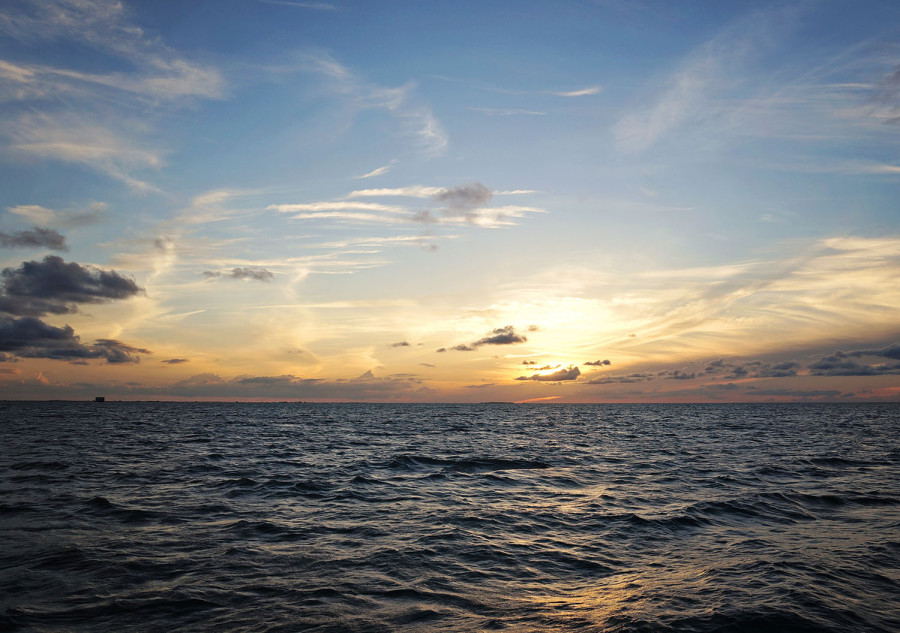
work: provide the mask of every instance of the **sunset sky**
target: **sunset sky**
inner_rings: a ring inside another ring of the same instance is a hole
[[[893,0],[775,3],[596,0],[436,1],[150,0],[6,0],[0,14],[0,398],[215,399],[411,401],[743,401],[900,399],[900,6]]]

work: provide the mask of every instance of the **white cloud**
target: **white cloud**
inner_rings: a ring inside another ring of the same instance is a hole
[[[138,191],[147,191],[155,189],[151,185],[134,177],[131,173],[134,169],[159,167],[163,163],[159,152],[141,146],[110,128],[72,115],[27,114],[0,126],[0,132],[11,141],[10,148],[14,151],[35,157],[85,165],[121,181]]]
[[[415,185],[413,186],[394,188],[381,188],[358,190],[353,191],[346,196],[348,198],[373,197],[400,197],[429,198],[445,190],[444,188]]]
[[[547,114],[546,112],[514,108],[493,108],[473,107],[468,110],[482,113],[488,116],[515,116],[519,115],[530,116],[542,116]]]
[[[329,211],[359,210],[366,211],[379,211],[391,213],[407,213],[406,209],[401,207],[385,205],[380,203],[345,201],[326,201],[322,202],[291,204],[275,204],[267,206],[267,210],[276,210],[283,213],[291,213],[299,211],[310,211],[314,212]]]
[[[102,63],[87,69],[76,67],[78,55],[54,65],[30,64],[0,59],[0,100],[17,103],[19,115],[8,114],[0,131],[8,140],[10,150],[37,158],[58,160],[85,165],[125,183],[136,191],[147,192],[156,188],[135,176],[135,170],[162,165],[160,152],[148,145],[146,138],[152,131],[148,123],[161,107],[199,98],[219,98],[224,94],[225,80],[217,69],[187,60],[131,22],[124,5],[116,0],[27,0],[0,8],[0,30],[8,37],[37,47],[50,40],[93,50],[95,59],[122,70],[104,72],[96,70]]]
[[[301,2],[286,0],[257,0],[260,2],[266,4],[280,5],[285,6],[326,11],[335,11],[339,8],[337,6],[329,3],[317,2]]]
[[[589,96],[599,94],[603,88],[599,85],[595,85],[572,91],[567,91],[553,92],[554,96],[571,97]]]
[[[33,223],[46,226],[51,224],[57,216],[54,210],[43,207],[39,205],[19,205],[12,207],[8,207],[7,211],[26,218]]]
[[[319,219],[337,219],[367,222],[376,222],[394,224],[408,222],[404,219],[395,217],[379,215],[368,213],[360,213],[337,211],[328,211],[324,212],[320,212],[302,213],[291,216],[294,219],[308,220]]]
[[[396,161],[392,161],[387,164],[377,168],[365,174],[356,177],[355,179],[365,179],[383,175],[389,172],[392,168]]]
[[[418,101],[415,96],[414,84],[410,83],[394,88],[367,83],[357,78],[352,72],[329,55],[320,53],[307,55],[298,67],[301,70],[318,73],[332,80],[334,92],[349,98],[352,106],[358,110],[377,108],[385,109],[407,129],[415,137],[426,154],[435,155],[442,153],[448,144],[447,134],[443,129],[430,107]]]

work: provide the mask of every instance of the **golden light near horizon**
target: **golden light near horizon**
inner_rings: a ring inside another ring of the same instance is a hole
[[[312,6],[260,2],[253,26],[222,13],[223,31],[182,23],[163,6],[140,2],[22,3],[0,9],[7,49],[0,57],[4,118],[0,139],[7,163],[0,212],[2,390],[11,397],[75,397],[101,390],[124,397],[428,400],[719,398],[713,388],[733,377],[730,398],[889,398],[897,359],[900,251],[894,204],[898,173],[890,158],[900,133],[892,82],[899,64],[873,8],[853,31],[829,29],[833,8],[805,9],[822,18],[814,23],[778,9],[736,6],[668,32],[663,22],[642,24],[643,41],[622,48],[615,35],[643,20],[596,7],[574,23],[567,13],[546,17],[558,34],[591,24],[592,42],[546,35],[572,62],[559,67],[528,47],[509,49],[500,41],[533,41],[526,23],[501,19],[504,4],[462,8],[478,24],[500,24],[494,36],[472,43],[471,58],[443,57],[399,36],[369,48],[357,29],[375,23],[403,34],[423,28],[421,15],[374,5],[338,11],[314,27],[300,17],[322,11]]]

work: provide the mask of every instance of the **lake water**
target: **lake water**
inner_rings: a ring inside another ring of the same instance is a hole
[[[900,405],[445,405],[0,402],[0,631],[526,631],[900,631]]]

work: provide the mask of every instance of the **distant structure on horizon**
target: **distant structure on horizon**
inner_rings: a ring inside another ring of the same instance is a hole
[[[105,402],[105,397],[101,396],[98,396],[94,398],[94,402]]]

